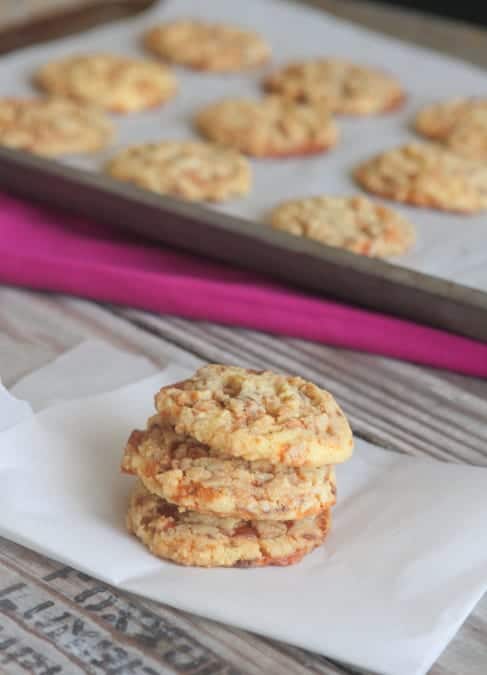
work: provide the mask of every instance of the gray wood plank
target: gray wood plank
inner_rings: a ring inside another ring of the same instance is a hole
[[[469,391],[463,382],[460,386],[441,371],[430,371],[410,364],[291,339],[280,339],[260,333],[171,317],[158,317],[148,313],[100,305],[67,297],[0,288],[0,370],[11,383],[32,364],[37,366],[88,337],[100,337],[122,348],[146,355],[154,363],[162,366],[172,359],[194,368],[205,360],[223,361],[288,370],[306,375],[336,392],[352,418],[356,432],[398,451],[437,456],[447,460],[485,463],[486,434],[484,382]],[[111,641],[132,659],[131,649],[144,657],[141,667],[148,668],[154,660],[159,672],[176,672],[174,665],[167,661],[163,647],[153,644],[155,627],[143,639],[143,646],[134,645],[134,633],[113,632],[113,622],[149,611],[168,626],[169,642],[176,650],[178,630],[198,643],[209,663],[216,653],[223,661],[212,673],[315,673],[336,675],[350,671],[318,655],[222,625],[128,595],[8,542],[1,542],[0,557],[0,659],[4,643],[9,673],[20,672],[19,660],[27,658],[54,668],[70,657],[66,646],[48,641],[15,615],[2,612],[2,593],[12,586],[10,574],[14,574],[31,589],[27,596],[37,599],[38,583],[57,607],[68,605],[81,622],[95,621],[101,633],[112,625]],[[487,639],[487,598],[483,599],[431,671],[434,675],[481,674],[487,666],[485,643]],[[186,669],[177,672],[208,672],[190,662]],[[80,638],[87,650],[91,644]],[[43,605],[42,596],[35,607]]]

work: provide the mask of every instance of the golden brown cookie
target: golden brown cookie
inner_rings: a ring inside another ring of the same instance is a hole
[[[223,457],[190,437],[177,434],[170,428],[162,425],[158,415],[149,420],[148,430],[132,432],[125,449],[122,465],[123,471],[136,475],[150,492],[158,495],[184,509],[225,517],[249,519],[282,520],[294,520],[316,514],[335,503],[336,485],[333,467],[307,468],[297,468],[273,465],[265,461],[250,462],[240,459]]]
[[[354,173],[356,179],[360,185],[370,192],[398,201],[435,209],[468,213],[474,213],[487,208],[487,167],[484,163],[472,161],[457,155],[439,145],[428,143],[411,143],[382,153],[358,166]]]
[[[260,66],[270,59],[270,48],[257,32],[243,30],[223,24],[212,24],[199,21],[180,20],[154,27],[144,35],[144,44],[153,53],[171,62],[198,70],[220,72],[235,72]]]
[[[247,194],[251,185],[251,171],[247,160],[235,151],[208,143],[191,141],[166,141],[158,143],[149,143],[129,147],[113,158],[106,166],[106,171],[115,178],[161,194],[165,194],[193,201],[205,201],[218,202]]]
[[[177,433],[190,436],[223,455],[242,458],[251,461],[266,460],[273,464],[283,464],[289,466],[323,466],[345,461],[352,454],[353,438],[347,419],[330,393],[298,377],[277,374],[270,371],[253,371],[238,367],[213,364],[200,368],[191,379],[161,389],[155,398],[156,406],[163,421],[173,427]]]
[[[487,99],[462,98],[438,103],[423,108],[418,114],[415,121],[415,127],[417,131],[425,136],[443,143],[454,152],[468,158],[482,160],[487,160]]]
[[[109,143],[113,135],[113,127],[109,119],[101,112],[85,105],[64,99],[55,98],[27,99],[3,98],[0,102],[0,145],[46,156],[56,156],[97,151]]]
[[[176,506],[147,491],[139,482],[131,496],[127,518],[127,528],[140,539],[154,555],[184,565],[207,567],[247,567],[271,565],[285,566],[295,563],[322,543],[329,529],[331,517],[327,508],[316,516],[295,521],[276,521],[244,520],[199,514],[190,511],[180,512]]]
[[[108,54],[93,54],[72,56],[43,65],[34,76],[34,82],[42,89],[48,93],[73,99],[77,101],[94,104],[109,111],[120,113],[135,112],[158,106],[176,94],[177,86],[175,77],[167,67],[156,62]]]
[[[319,103],[307,104],[297,104],[272,95],[261,100],[235,99],[227,99],[210,105],[198,113],[195,120],[196,128],[210,140],[239,150],[245,154],[258,157],[279,157],[308,155],[323,152],[334,146],[337,142],[339,135],[337,126],[325,107]]]
[[[375,257],[386,257],[403,253],[414,243],[414,228],[406,219],[391,209],[359,195],[347,198],[321,196],[286,201],[273,210],[270,215],[270,224],[275,229],[311,239],[330,246],[342,248],[360,254]]]
[[[264,80],[264,88],[268,91],[295,101],[308,102],[321,102],[332,112],[340,114],[359,115],[378,114],[395,110],[401,106],[405,99],[405,94],[399,82],[393,77],[375,68],[359,65],[338,59],[317,59],[302,62],[292,63],[270,75]]]

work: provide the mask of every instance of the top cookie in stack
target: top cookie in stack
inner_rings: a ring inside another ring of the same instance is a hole
[[[160,390],[155,398],[158,414],[149,419],[146,430],[133,432],[126,447],[122,467],[124,471],[137,475],[140,483],[131,499],[128,518],[129,528],[156,554],[183,564],[211,566],[221,565],[242,566],[293,563],[321,543],[329,527],[329,509],[335,502],[335,479],[333,464],[346,460],[351,454],[353,446],[352,433],[345,417],[331,394],[300,378],[221,365],[210,365],[199,369],[192,378]]]

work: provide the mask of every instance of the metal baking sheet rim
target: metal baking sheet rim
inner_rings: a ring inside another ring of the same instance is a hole
[[[367,258],[272,230],[254,222],[155,194],[93,174],[20,152],[0,148],[0,186],[12,194],[60,208],[75,214],[110,223],[168,245],[254,271],[316,294],[351,303],[369,309],[390,314],[483,341],[487,341],[487,292],[481,291],[375,259]],[[77,11],[56,12],[57,24],[61,19],[64,34],[80,31],[89,26],[115,18],[117,9],[126,13],[137,13],[153,4],[151,0],[110,0],[108,4],[93,0]],[[51,36],[49,22],[44,18],[19,26],[8,48],[13,49],[60,36],[58,30]],[[196,223],[198,236],[192,237]]]
[[[69,211],[74,214],[109,223],[131,232],[192,253],[239,266],[322,296],[351,303],[369,309],[390,314],[483,341],[487,341],[487,293],[382,261],[358,255],[273,230],[258,223],[152,193],[124,183],[21,152],[0,148],[0,186],[11,194]]]

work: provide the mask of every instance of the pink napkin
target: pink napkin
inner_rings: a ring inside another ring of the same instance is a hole
[[[374,353],[487,378],[487,345],[479,342],[387,316],[312,297],[265,280],[254,274],[178,252],[151,245],[109,227],[86,222],[0,195],[0,282],[32,288],[63,292],[104,301],[129,305],[157,312],[242,326]]]

